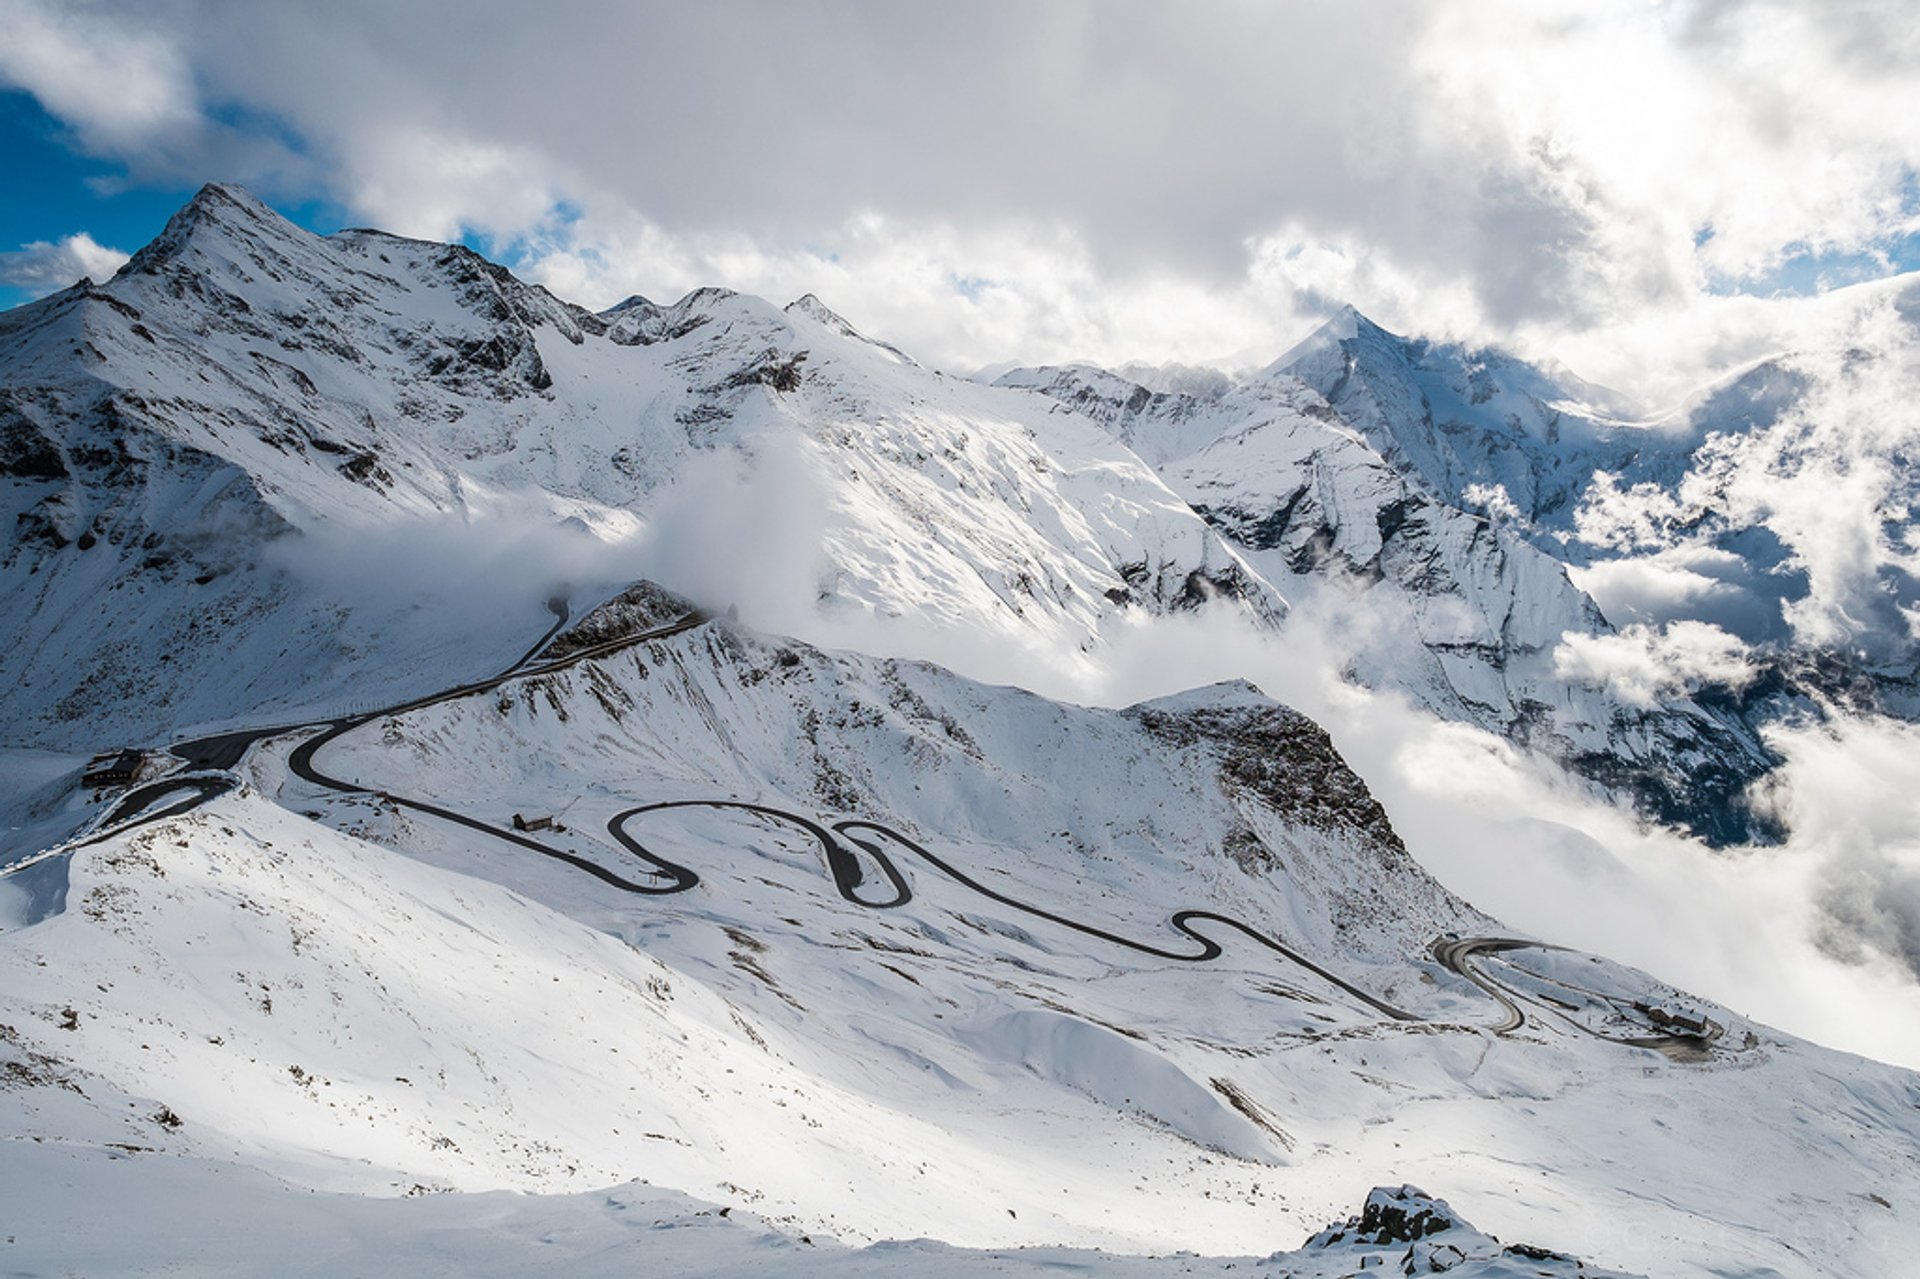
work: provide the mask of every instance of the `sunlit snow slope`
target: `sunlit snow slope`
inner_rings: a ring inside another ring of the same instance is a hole
[[[727,618],[728,593],[774,582],[803,609],[1072,658],[1148,615],[1210,604],[1269,627],[1298,610],[1360,619],[1365,597],[1413,625],[1400,647],[1351,629],[1354,674],[1544,749],[1707,829],[1764,761],[1742,721],[1679,695],[1646,706],[1553,678],[1556,643],[1610,631],[1540,534],[1508,528],[1449,489],[1479,453],[1386,446],[1352,385],[1319,387],[1302,361],[1237,385],[1158,394],[1089,370],[1018,372],[996,388],[940,376],[804,298],[785,309],[715,290],[587,314],[462,249],[362,231],[311,237],[234,188],[208,188],[119,274],[0,316],[0,617],[1,822],[14,845],[0,889],[0,1169],[37,1209],[0,1269],[194,1265],[178,1222],[225,1241],[210,1270],[259,1270],[224,1215],[235,1202],[316,1235],[288,1188],[393,1244],[396,1274],[433,1230],[499,1230],[511,1243],[473,1268],[505,1273],[540,1238],[591,1274],[643,1216],[680,1239],[654,1258],[678,1270],[969,1265],[1171,1271],[1077,1254],[973,1257],[1017,1245],[1265,1258],[1367,1204],[1362,1218],[1272,1262],[1276,1273],[1325,1275],[1444,1262],[1465,1275],[1574,1274],[1577,1262],[1504,1250],[1462,1223],[1445,1250],[1402,1229],[1432,1188],[1481,1228],[1652,1276],[1872,1274],[1919,1249],[1920,1079],[1793,1041],[1622,966],[1513,935],[1429,879],[1318,725],[1235,682],[1113,711],[1081,708],[919,664],[809,647]],[[91,749],[173,743],[190,787],[161,795],[78,784]],[[626,585],[662,564],[708,608]],[[369,1268],[342,1242],[288,1266]],[[85,1249],[47,1232],[91,1209]],[[1692,814],[1676,779],[1719,785]]]
[[[633,577],[631,540],[668,508],[680,543],[653,548],[703,591],[725,590],[734,553],[781,557],[799,597],[832,611],[870,611],[1074,652],[1124,609],[1181,609],[1227,594],[1264,619],[1282,615],[1285,602],[1144,465],[1094,425],[1033,397],[946,378],[859,334],[810,297],[781,310],[754,298],[703,289],[666,308],[636,298],[597,316],[562,302],[462,248],[355,230],[315,238],[235,188],[208,187],[109,283],[78,286],[0,317],[0,518],[14,531],[0,560],[0,606],[9,620],[0,684],[11,745],[93,746],[106,726],[133,740],[279,703],[325,708],[419,682],[451,652],[509,654],[512,635],[538,621],[540,598],[569,570],[615,583]],[[746,536],[755,510],[719,517],[700,484],[749,474],[743,508],[798,507],[760,546]],[[531,540],[548,554],[503,582],[512,556],[476,563],[464,543]]]
[[[927,1233],[969,1247],[1039,1244],[1265,1254],[1338,1217],[1381,1181],[1439,1186],[1480,1227],[1650,1274],[1854,1274],[1883,1247],[1911,1248],[1920,1086],[1911,1074],[1798,1044],[1615,965],[1545,948],[1483,952],[1460,971],[1436,960],[1434,943],[1501,932],[1425,877],[1317,727],[1240,685],[1221,686],[1117,712],[1073,708],[918,665],[827,653],[714,623],[364,726],[313,755],[322,785],[285,773],[286,742],[255,756],[242,791],[30,871],[65,908],[4,936],[10,1128],[30,1141],[109,1143],[232,1161],[335,1192],[581,1190],[633,1178],[854,1242]],[[1206,963],[1170,914],[1213,910],[1289,947],[1303,964],[1217,923],[1190,925],[1224,950]],[[839,823],[860,873],[850,896],[836,891],[831,854],[795,819]],[[1662,1039],[1638,1005],[1709,1022],[1707,1040]],[[1824,1252],[1781,1235],[1781,1220],[1824,1222]],[[560,816],[560,828],[512,842],[514,817]],[[662,861],[699,879],[672,894]],[[425,813],[438,805],[500,834]],[[878,853],[911,893],[898,903]],[[622,849],[610,822],[657,860]],[[556,854],[617,873],[623,888]]]

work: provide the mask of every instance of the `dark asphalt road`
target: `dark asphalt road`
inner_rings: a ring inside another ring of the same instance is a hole
[[[198,776],[207,773],[227,773],[238,767],[248,750],[258,741],[309,728],[325,730],[297,746],[289,763],[295,773],[322,786],[354,794],[365,788],[321,774],[312,764],[314,753],[337,737],[372,720],[495,688],[511,679],[541,675],[651,639],[664,638],[704,623],[708,617],[698,612],[644,633],[612,639],[550,662],[529,665],[565,627],[569,614],[567,602],[557,594],[546,604],[557,620],[534,646],[500,674],[381,709],[329,720],[319,719],[234,730],[175,743],[167,750],[186,765],[183,771],[130,789],[113,807],[92,834],[50,852],[85,847],[137,826],[185,814],[213,797],[233,789],[239,781],[231,776]],[[438,807],[395,797],[395,801],[492,834],[567,862],[633,892],[668,891],[632,883],[581,858]],[[134,817],[160,797],[179,789],[194,793],[172,806]],[[43,853],[7,869],[2,875],[39,862]]]
[[[910,884],[881,843],[889,844],[966,889],[1010,909],[1139,954],[1176,962],[1208,962],[1224,954],[1222,944],[1199,927],[1207,924],[1235,932],[1315,976],[1367,1008],[1395,1021],[1423,1021],[1418,1015],[1392,1005],[1244,921],[1210,910],[1183,909],[1170,916],[1168,926],[1197,945],[1180,950],[1127,936],[1018,899],[983,883],[904,834],[874,821],[851,819],[829,827],[804,815],[761,804],[730,799],[691,799],[654,802],[626,809],[607,821],[607,831],[617,846],[645,864],[647,879],[629,878],[593,860],[510,829],[426,801],[377,792],[397,806],[454,823],[575,868],[615,888],[640,895],[663,896],[689,891],[701,882],[697,874],[647,848],[626,828],[634,819],[653,812],[696,807],[747,812],[795,827],[814,838],[840,897],[867,909],[891,909],[913,900]],[[236,768],[252,743],[308,726],[322,729],[299,744],[289,756],[289,771],[311,783],[346,794],[373,794],[369,787],[325,773],[315,760],[325,746],[371,721],[490,691],[509,681],[543,675],[647,641],[668,638],[710,620],[696,612],[667,625],[598,644],[545,663],[535,661],[567,623],[567,605],[557,597],[549,603],[557,623],[517,661],[500,674],[373,711],[327,720],[233,731],[179,743],[170,749],[195,771]],[[132,789],[116,806],[90,844],[137,825],[184,813],[237,784],[232,777],[178,775]],[[1488,1029],[1507,1035],[1527,1024],[1520,1000],[1532,997],[1497,982],[1471,962],[1477,956],[1533,947],[1561,949],[1512,937],[1437,940],[1431,951],[1436,962],[1474,984],[1503,1008],[1504,1020]],[[1669,1034],[1618,1040],[1563,1016],[1575,1028],[1611,1042],[1659,1049],[1686,1060],[1705,1057],[1702,1038]],[[174,790],[193,790],[192,796],[130,821],[125,820]],[[885,881],[885,895],[862,896],[871,879],[862,866],[862,853]]]
[[[564,617],[521,660],[497,675],[383,709],[329,721],[325,730],[300,743],[288,757],[289,770],[304,780],[345,794],[369,793],[368,787],[324,773],[315,762],[320,749],[368,722],[488,691],[511,681],[550,673],[650,640],[666,638],[709,621],[706,615],[696,612],[663,626],[630,636],[610,640],[545,663],[526,665],[557,636]],[[384,798],[399,807],[441,818],[576,868],[616,888],[642,895],[663,895],[689,889],[699,882],[694,873],[634,848],[664,878],[664,882],[642,882],[624,877],[591,860],[526,835],[429,802],[381,791]]]
[[[1525,1024],[1525,1014],[1516,1000],[1523,998],[1549,1010],[1560,1020],[1584,1034],[1607,1042],[1657,1050],[1679,1061],[1696,1062],[1710,1059],[1710,1047],[1724,1035],[1724,1027],[1709,1021],[1707,1033],[1700,1035],[1657,1033],[1635,1036],[1610,1035],[1569,1016],[1565,1012],[1513,988],[1503,986],[1472,964],[1474,957],[1527,949],[1564,952],[1565,947],[1515,938],[1470,938],[1437,940],[1431,951],[1440,964],[1474,983],[1508,1010],[1508,1021],[1495,1029],[1497,1033],[1508,1033]],[[1619,996],[1559,981],[1560,985],[1605,1003],[1619,1004]]]
[[[193,769],[226,770],[235,768],[253,744],[261,740],[311,727],[338,726],[348,720],[313,719],[294,723],[236,730],[175,743],[167,749]],[[503,681],[526,666],[553,642],[571,617],[567,600],[557,595],[547,600],[547,607],[557,620],[530,649],[493,679],[495,683]],[[422,700],[357,717],[358,722],[430,703]],[[442,700],[479,688],[484,682],[433,695],[430,700]],[[556,663],[544,669],[558,669],[561,664]]]
[[[1511,1033],[1525,1024],[1525,1015],[1519,1004],[1503,988],[1472,966],[1471,959],[1475,954],[1500,952],[1538,945],[1521,939],[1493,938],[1471,938],[1467,939],[1444,939],[1433,943],[1432,954],[1437,962],[1476,985],[1506,1009],[1507,1021],[1493,1028],[1496,1033]]]
[[[1196,923],[1213,923],[1237,932],[1317,976],[1359,1002],[1395,1020],[1409,1021],[1420,1020],[1416,1015],[1396,1007],[1350,983],[1271,936],[1238,919],[1208,910],[1182,910],[1170,916],[1170,926],[1200,945],[1197,951],[1173,950],[1121,935],[1010,897],[974,879],[907,836],[877,823],[861,820],[842,822],[836,827],[876,859],[903,894],[902,901],[911,897],[904,882],[879,846],[851,835],[852,829],[861,829],[888,839],[955,882],[1002,905],[1128,949],[1159,958],[1187,962],[1208,962],[1224,953],[1220,943],[1196,930]]]

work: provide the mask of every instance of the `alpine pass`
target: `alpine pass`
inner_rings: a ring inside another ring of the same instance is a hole
[[[0,1272],[16,1275],[1089,1275],[1827,1277],[1906,1274],[1920,1231],[1920,196],[1920,42],[1899,5],[1366,3],[1348,8],[810,3],[576,6],[0,2],[0,748]]]

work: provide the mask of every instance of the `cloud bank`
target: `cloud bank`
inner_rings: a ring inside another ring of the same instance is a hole
[[[1610,689],[1628,704],[1652,711],[1665,700],[1709,684],[1739,689],[1751,682],[1757,673],[1741,639],[1710,623],[1682,619],[1662,628],[1634,623],[1613,634],[1567,633],[1552,655],[1556,676],[1572,682]]]
[[[0,82],[34,94],[86,150],[143,177],[237,177],[278,196],[332,198],[358,219],[408,234],[489,236],[531,274],[591,304],[715,283],[783,298],[815,290],[858,323],[948,367],[1005,359],[1199,359],[1278,349],[1332,302],[1351,301],[1390,326],[1560,350],[1588,375],[1659,395],[1783,342],[1784,311],[1755,304],[1794,263],[1836,280],[1890,270],[1894,247],[1920,231],[1920,116],[1910,110],[1920,47],[1899,0],[1675,0],[1669,3],[1490,0],[1278,6],[998,0],[954,9],[726,0],[691,7],[582,2],[558,14],[487,0],[268,6],[229,0],[107,0],[78,9],[46,0],[4,0]]]

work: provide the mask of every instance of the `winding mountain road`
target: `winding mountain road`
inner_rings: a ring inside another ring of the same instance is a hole
[[[1526,999],[1548,1009],[1560,1021],[1589,1036],[1622,1045],[1654,1049],[1682,1062],[1708,1060],[1710,1047],[1724,1037],[1725,1027],[1708,1020],[1704,1031],[1696,1035],[1656,1031],[1645,1035],[1616,1035],[1604,1033],[1551,1004],[1495,982],[1471,962],[1477,957],[1526,949],[1564,953],[1567,947],[1515,938],[1470,938],[1438,940],[1431,950],[1436,961],[1479,987],[1506,1008],[1509,1020],[1495,1031],[1505,1034],[1525,1024],[1525,1016],[1515,997]],[[1549,979],[1564,988],[1617,1008],[1623,1001],[1619,995],[1597,990],[1559,979]]]
[[[1511,1033],[1525,1024],[1525,1013],[1507,990],[1487,977],[1471,963],[1473,957],[1480,954],[1504,952],[1544,944],[1510,938],[1469,938],[1465,939],[1443,939],[1435,942],[1432,948],[1433,957],[1444,967],[1472,982],[1502,1006],[1506,1013],[1506,1021],[1492,1028],[1496,1033]]]
[[[1378,997],[1246,922],[1211,910],[1185,909],[1170,915],[1168,926],[1195,944],[1178,949],[1133,937],[1016,898],[987,885],[902,832],[866,819],[846,819],[829,826],[799,813],[737,799],[680,799],[640,804],[617,813],[605,825],[614,844],[646,865],[645,878],[629,877],[575,852],[429,801],[400,796],[326,773],[317,761],[321,750],[366,723],[493,690],[510,681],[545,675],[646,642],[669,638],[711,620],[697,611],[664,625],[585,647],[557,659],[537,661],[569,620],[564,599],[548,601],[558,620],[521,658],[498,674],[379,709],[331,719],[234,731],[186,741],[169,748],[190,770],[128,791],[96,833],[66,849],[92,844],[134,826],[182,814],[238,783],[219,771],[236,768],[254,742],[303,729],[319,729],[296,746],[287,759],[291,773],[310,783],[345,794],[375,794],[388,803],[473,830],[577,869],[616,889],[648,897],[688,892],[702,881],[697,873],[652,851],[628,829],[635,819],[661,811],[697,808],[741,811],[797,828],[814,839],[838,894],[849,903],[876,911],[901,907],[913,899],[912,888],[884,843],[964,888],[1012,910],[1136,953],[1170,961],[1196,964],[1220,958],[1225,948],[1208,932],[1231,931],[1267,949],[1378,1014],[1399,1023],[1429,1020]],[[1503,1019],[1486,1029],[1511,1034],[1528,1024],[1522,1001],[1538,1003],[1534,997],[1499,982],[1474,965],[1475,958],[1526,948],[1561,949],[1521,938],[1442,938],[1431,947],[1434,961],[1473,984],[1502,1007]],[[1605,1035],[1560,1013],[1560,1019],[1593,1036],[1632,1046],[1656,1048],[1683,1059],[1700,1060],[1713,1036],[1654,1035],[1623,1038]],[[195,792],[178,803],[151,810],[156,801],[177,789]],[[876,880],[863,866],[863,856],[884,883],[882,893],[863,892]]]
[[[891,909],[912,901],[912,889],[894,861],[875,839],[887,841],[961,886],[1009,908],[1146,956],[1181,962],[1207,962],[1225,953],[1222,945],[1195,926],[1211,924],[1237,932],[1318,977],[1365,1006],[1395,1021],[1418,1021],[1418,1016],[1376,997],[1246,922],[1208,910],[1182,910],[1170,917],[1170,927],[1197,944],[1194,949],[1175,949],[1135,939],[1012,897],[981,882],[903,833],[870,820],[845,820],[830,828],[807,816],[763,804],[730,799],[690,799],[653,802],[623,810],[608,821],[607,830],[614,843],[649,867],[648,880],[632,879],[571,851],[431,802],[379,790],[381,797],[397,806],[461,825],[578,869],[615,888],[641,895],[664,896],[687,891],[701,882],[697,873],[652,851],[627,829],[630,821],[649,813],[690,807],[742,811],[798,828],[815,839],[839,895],[848,902],[869,909]],[[369,794],[371,787],[326,773],[316,761],[324,747],[371,721],[491,690],[509,681],[550,673],[616,650],[677,634],[709,620],[694,612],[670,624],[579,650],[549,663],[527,664],[554,639],[551,631],[520,662],[497,675],[394,706],[326,722],[324,729],[299,744],[288,758],[289,770],[304,780],[345,794]],[[859,890],[870,881],[850,843],[865,853],[889,887],[885,897],[863,896]],[[228,738],[206,739],[226,748]]]

